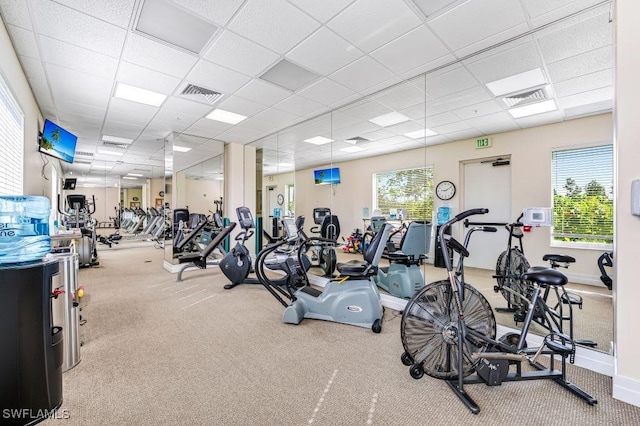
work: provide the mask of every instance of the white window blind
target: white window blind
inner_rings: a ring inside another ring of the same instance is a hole
[[[556,151],[552,153],[552,175],[554,224],[552,236],[555,241],[590,243],[612,243],[613,239],[613,148],[611,144],[603,146]]]
[[[0,195],[23,195],[23,189],[24,119],[23,113],[18,104],[12,95],[1,76],[0,77]]]
[[[413,220],[431,220],[433,209],[433,167],[418,168],[392,171],[374,174],[375,192],[375,199],[374,208],[380,209],[383,215],[389,216],[392,210],[400,211],[402,209],[404,213],[404,219]]]

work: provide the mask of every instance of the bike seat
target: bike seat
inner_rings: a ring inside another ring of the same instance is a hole
[[[565,263],[575,263],[575,258],[571,256],[565,255],[551,254],[547,254],[543,256],[543,261],[547,261]]]
[[[542,285],[559,286],[565,285],[568,281],[566,276],[560,272],[554,269],[548,268],[543,269],[539,268],[532,268],[528,271],[522,277],[524,280],[536,282]]]

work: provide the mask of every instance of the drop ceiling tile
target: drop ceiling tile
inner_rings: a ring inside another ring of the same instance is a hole
[[[185,122],[177,120],[168,121],[164,120],[154,117],[149,123],[145,130],[146,133],[156,135],[159,137],[163,137],[167,134],[171,132],[181,132],[186,130],[191,124],[191,122]]]
[[[390,108],[384,106],[372,100],[367,99],[362,102],[346,107],[340,111],[350,117],[362,120],[369,120],[376,117],[393,112]],[[348,123],[349,125],[354,123]]]
[[[561,82],[555,83],[553,87],[556,97],[560,98],[588,91],[613,86],[613,75],[612,70],[605,70],[594,73],[578,77],[574,79],[568,80]]]
[[[472,105],[459,109],[453,111],[453,113],[462,119],[466,120],[469,119],[483,116],[499,112],[504,111],[504,107],[497,101],[492,100]]]
[[[342,140],[352,138],[369,134],[376,131],[381,128],[376,125],[367,121],[356,123],[350,126],[344,127],[339,129],[333,128],[331,138],[337,140]],[[393,132],[386,131],[387,134],[391,134]],[[371,138],[367,136],[367,139],[373,139]]]
[[[534,42],[525,43],[508,50],[499,52],[493,55],[487,55],[481,60],[475,61],[466,65],[467,69],[482,83],[487,83],[545,66]]]
[[[14,25],[31,31],[33,28],[29,11],[27,2],[21,1],[2,1],[0,4],[0,11],[2,15],[2,21],[6,24]]]
[[[167,113],[166,116],[173,116],[173,118],[179,117],[184,120],[188,117],[192,117],[201,118],[211,112],[214,106],[203,104],[204,103],[195,102],[179,97],[171,96],[166,100],[162,106],[160,113]]]
[[[435,18],[429,21],[429,25],[440,39],[451,49],[456,51],[484,39],[497,35],[525,22],[526,18],[520,2],[515,2],[511,0],[476,0],[465,2]]]
[[[602,88],[579,93],[574,95],[563,97],[559,97],[558,100],[559,107],[566,109],[599,102],[612,100],[614,92],[613,87],[611,86]]]
[[[109,56],[90,50],[44,36],[40,36],[40,41],[44,60],[49,63],[77,70],[88,74],[92,74],[105,79],[113,79],[116,73],[118,62],[116,58]]]
[[[335,81],[343,85],[356,91],[361,92],[375,85],[393,78],[393,73],[369,57],[366,56],[331,74],[330,78]]]
[[[427,75],[426,89],[427,95],[434,99],[444,98],[445,97],[464,90],[479,86],[477,81],[467,69],[459,66],[452,66],[447,70],[448,72],[442,74],[434,77]]]
[[[258,41],[263,45],[281,54],[285,53],[308,36],[320,26],[317,22],[301,11],[283,0],[253,0],[248,2],[234,18],[230,24],[229,29],[249,39]]]
[[[577,55],[608,46],[612,45],[613,40],[612,27],[610,23],[608,14],[602,14],[591,19],[584,21],[572,26],[546,35],[538,38],[538,43],[543,56],[546,61],[551,63]]]
[[[231,143],[239,143],[244,144],[252,141],[256,139],[261,133],[260,131],[242,127],[236,126],[218,135],[217,138],[219,140]]]
[[[224,99],[219,103],[218,107],[224,110],[232,112],[250,117],[266,109],[268,107],[261,104],[248,100],[242,98],[238,96],[232,96]]]
[[[184,133],[190,134],[207,138],[213,138],[232,127],[232,125],[230,124],[212,120],[204,118],[202,118],[188,128]]]
[[[428,116],[458,109],[493,99],[492,98],[483,87],[474,87],[448,96],[437,100],[427,102],[427,114]]]
[[[158,108],[151,106],[114,97],[110,101],[106,117],[106,122],[113,120],[121,122],[128,122],[140,126],[144,126],[155,116],[158,111]]]
[[[61,67],[48,63],[46,67],[51,84],[53,95],[56,102],[63,100],[72,102],[88,104],[99,107],[106,107],[110,97],[113,84],[111,80],[101,78],[66,68]]]
[[[172,1],[190,10],[201,17],[205,18],[219,25],[225,26],[231,18],[242,4],[244,0],[228,0],[222,1],[200,0],[174,0]]]
[[[253,79],[239,90],[235,94],[243,98],[269,106],[270,106],[282,100],[291,95],[290,91],[284,89],[257,79]]]
[[[127,34],[126,30],[101,20],[71,9],[54,2],[39,2],[39,6],[32,9],[38,26],[38,33],[113,57],[119,57]]]
[[[65,112],[63,113],[59,112],[58,115],[59,120],[72,123],[75,122],[81,122],[87,125],[94,127],[98,127],[102,126],[103,122],[103,117],[97,118],[80,114],[67,113]]]
[[[448,135],[455,134],[459,132],[471,129],[470,125],[463,121],[459,121],[457,122],[445,125],[433,127],[428,127],[433,131],[439,134]],[[472,129],[475,131],[477,129]]]
[[[46,75],[41,61],[37,59],[28,57],[19,56],[19,59],[26,77],[29,79],[34,79],[44,81],[46,82]]]
[[[460,141],[462,140],[475,138],[484,134],[480,131],[473,128],[469,128],[471,129],[464,130],[457,132],[453,132],[446,135],[448,137],[455,141]]]
[[[250,77],[244,75],[217,65],[210,62],[201,60],[194,67],[187,77],[190,82],[208,89],[229,94],[233,93],[250,81]]]
[[[451,112],[442,113],[433,115],[426,117],[426,127],[431,129],[431,128],[448,124],[456,122],[461,119],[456,115]]]
[[[298,94],[321,104],[326,105],[331,105],[350,96],[355,95],[355,92],[329,79],[324,78],[298,92]]]
[[[163,137],[156,138],[156,137],[149,138],[145,130],[145,133],[132,143],[130,149],[140,152],[146,152],[150,153],[159,150],[163,149],[164,145]]]
[[[402,78],[395,76],[387,80],[384,80],[372,86],[360,91],[359,93],[364,96],[368,96],[376,93],[387,88],[395,85],[402,82],[403,80]]]
[[[137,125],[130,122],[122,122],[110,120],[105,120],[102,130],[103,134],[111,135],[116,136],[116,135],[127,138],[134,139],[141,133],[145,126],[143,125]]]
[[[17,55],[36,59],[40,60],[40,55],[35,35],[32,31],[16,26],[10,25],[5,26],[11,37],[12,44]]]
[[[55,0],[56,2],[67,6],[78,11],[118,26],[124,28],[128,27],[136,0],[113,0],[96,2],[95,0]]]
[[[155,41],[133,33],[128,35],[122,58],[126,61],[166,74],[181,78],[183,78],[196,62],[197,57],[178,50]]]
[[[259,119],[254,117],[250,117],[242,122],[242,126],[250,129],[262,132],[270,132],[275,131],[279,128],[272,123],[272,122]]]
[[[171,94],[181,82],[180,78],[165,74],[125,61],[121,61],[116,77],[117,81],[137,87],[167,95]]]
[[[224,31],[222,34],[203,57],[204,59],[250,76],[257,76],[274,64],[279,57],[279,55],[257,44],[229,31]]]
[[[42,114],[52,117],[56,114],[47,113],[46,109],[47,110],[55,111],[53,100],[49,91],[49,86],[47,80],[44,79],[28,78],[29,84],[33,92],[39,107],[41,110]]]
[[[585,9],[599,3],[599,0],[573,0],[569,1],[559,0],[524,0],[524,4],[531,21],[532,26],[536,28]]]
[[[358,0],[330,21],[327,26],[363,51],[368,53],[415,28],[421,24],[420,20],[402,0]]]
[[[358,94],[354,94],[347,97],[343,99],[333,103],[329,105],[331,108],[340,108],[348,104],[361,98],[362,98],[362,95]]]
[[[560,122],[564,120],[564,115],[562,111],[554,111],[546,113],[533,115],[515,120],[521,128],[525,128],[532,127],[549,124],[556,122]]]
[[[591,51],[549,64],[548,63],[547,69],[550,77],[553,82],[558,82],[612,68],[613,64],[613,46],[607,46],[602,48]]]
[[[303,66],[320,74],[326,76],[361,57],[365,54],[326,28],[322,28],[297,46],[286,55],[289,58]]]
[[[420,103],[407,108],[401,108],[397,110],[397,111],[415,121],[423,121],[426,114],[426,105],[424,101]]]
[[[397,74],[402,74],[425,64],[428,64],[436,60],[449,54],[448,49],[434,35],[428,28],[421,26],[396,39],[374,51],[370,55],[379,62],[383,64],[392,71]]]
[[[56,104],[57,108],[60,113],[68,113],[81,115],[85,115],[91,117],[103,119],[105,115],[107,110],[106,105],[103,107],[98,107],[93,105],[89,105],[80,103],[65,101],[58,101]]]
[[[293,4],[300,8],[307,13],[319,21],[325,23],[343,9],[355,0],[324,0],[320,2],[316,0],[288,0]]]
[[[598,102],[578,106],[571,108],[564,108],[564,114],[566,119],[569,119],[591,115],[606,113],[610,113],[613,108],[613,100],[605,100]]]
[[[419,104],[424,104],[425,98],[425,93],[413,85],[409,84],[402,84],[372,95],[372,98],[377,102],[391,109],[396,111]]]
[[[403,135],[407,133],[424,129],[424,123],[419,123],[412,121],[407,121],[405,122],[401,123],[391,126],[385,128],[397,135]]]

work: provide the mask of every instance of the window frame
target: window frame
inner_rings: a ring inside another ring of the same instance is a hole
[[[12,161],[2,161],[0,165],[0,176],[12,173],[18,176],[10,182],[0,181],[0,195],[24,195],[24,154],[25,132],[25,119],[24,112],[2,73],[0,73],[0,101],[2,104],[2,110],[6,110],[10,113],[12,109],[18,115],[11,117],[0,117],[0,126],[4,129],[1,131],[7,131],[10,127],[4,125],[7,118],[7,124],[14,122],[17,124],[16,128],[18,135],[10,135],[6,133],[7,139],[0,139],[0,145],[3,145],[3,153],[12,154],[16,158]],[[9,136],[16,136],[15,140]]]
[[[416,170],[423,169],[431,171],[431,191],[426,191],[427,195],[427,202],[430,201],[432,210],[429,217],[419,218],[412,218],[404,217],[403,220],[427,220],[432,221],[435,209],[434,202],[434,164],[427,164],[429,165],[424,165],[381,171],[372,174],[372,210],[371,214],[377,209],[383,210],[379,207],[378,200],[378,192],[377,190],[378,186],[377,175],[384,174],[396,173],[411,170]],[[382,213],[386,216],[389,216],[389,214]],[[399,220],[398,218],[391,220]]]

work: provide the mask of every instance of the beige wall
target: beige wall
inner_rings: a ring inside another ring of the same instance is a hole
[[[492,136],[492,147],[479,150],[475,148],[475,140],[466,140],[381,156],[341,163],[334,163],[332,167],[340,167],[342,184],[315,186],[313,178],[313,170],[319,167],[297,171],[295,175],[296,195],[296,213],[311,218],[313,207],[330,207],[340,220],[342,236],[346,238],[354,228],[363,228],[362,213],[363,206],[372,209],[373,187],[372,174],[392,170],[433,165],[435,182],[449,180],[455,183],[459,189],[451,204],[456,214],[461,211],[463,199],[462,176],[462,162],[480,158],[510,155],[512,180],[512,215],[526,207],[551,206],[551,152],[555,149],[594,144],[611,143],[613,134],[611,113],[571,121],[505,133]],[[526,235],[527,257],[532,264],[542,264],[542,256],[547,253],[559,252],[576,257],[577,261],[570,269],[571,279],[600,285],[599,274],[596,261],[602,250],[582,250],[550,247],[550,228],[537,228]],[[308,219],[306,228],[310,227],[312,222]]]
[[[189,209],[190,213],[197,213],[209,215],[211,211],[215,211],[216,206],[213,202],[223,196],[223,181],[215,180],[209,180],[201,179],[197,180],[187,178],[185,181],[185,202]]]
[[[637,51],[640,44],[640,32],[637,27],[640,20],[640,3],[636,0],[618,0],[615,18],[616,57],[615,68],[615,113],[614,117],[616,145],[615,150],[616,184],[615,227],[615,254],[614,265],[616,277],[614,281],[614,318],[616,365],[613,396],[640,406],[640,365],[637,361],[640,348],[636,318],[640,296],[640,282],[636,263],[640,253],[640,217],[630,215],[630,196],[631,180],[640,179],[640,108],[638,101],[640,94],[640,85],[637,80],[640,73],[640,56]]]

